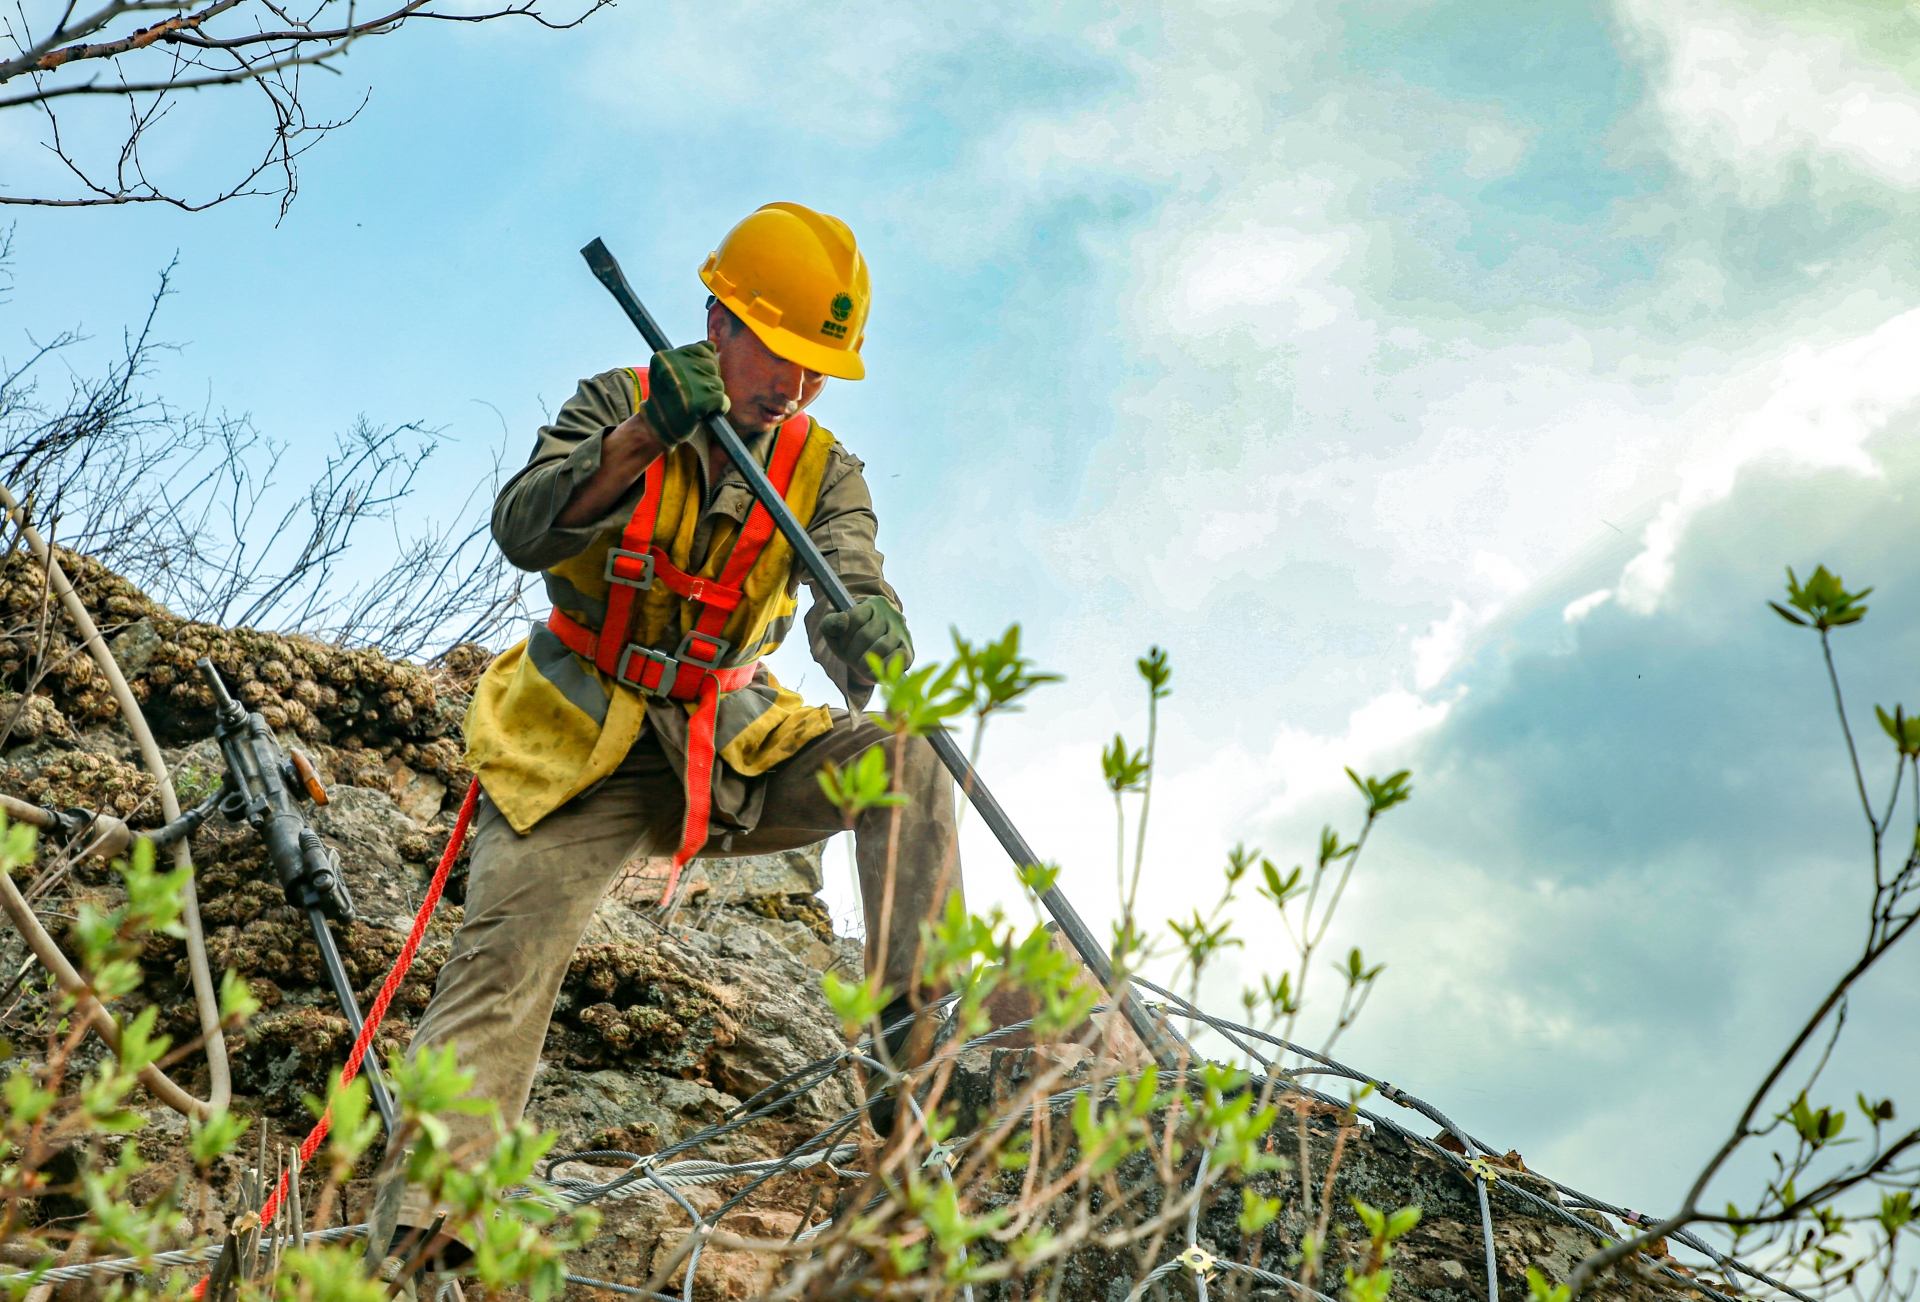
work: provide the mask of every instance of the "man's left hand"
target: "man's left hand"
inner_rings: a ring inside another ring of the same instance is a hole
[[[829,613],[819,624],[821,636],[831,650],[863,679],[871,676],[866,657],[871,653],[884,663],[901,654],[910,666],[913,658],[913,647],[902,612],[882,596],[869,596],[858,602],[851,611]]]

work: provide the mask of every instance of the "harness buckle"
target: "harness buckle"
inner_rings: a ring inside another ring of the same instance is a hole
[[[651,552],[635,552],[615,547],[609,549],[605,567],[605,576],[609,584],[619,584],[641,590],[649,589],[653,583],[655,564]],[[642,573],[636,578],[628,577],[619,573],[616,568],[617,562],[623,558],[640,561]]]
[[[720,668],[720,663],[731,650],[732,642],[718,636],[696,632],[688,632],[682,639],[674,655],[674,660],[705,671],[713,671]],[[697,643],[702,646],[711,645],[711,654],[702,654],[694,649]]]
[[[630,643],[624,648],[615,670],[615,678],[639,691],[644,695],[666,697],[670,695],[678,674],[679,658],[635,643]],[[658,683],[649,687],[641,678],[648,663],[658,665],[660,670]],[[630,676],[627,667],[637,657],[642,663],[638,673]]]

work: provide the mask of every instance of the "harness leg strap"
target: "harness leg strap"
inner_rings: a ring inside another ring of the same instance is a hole
[[[697,706],[690,720],[685,778],[685,812],[681,845],[674,855],[667,882],[661,897],[663,904],[671,900],[683,868],[705,845],[709,830],[719,688],[713,677],[707,676],[702,681]]]

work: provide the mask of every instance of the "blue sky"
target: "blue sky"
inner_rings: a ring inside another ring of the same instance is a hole
[[[1911,508],[1920,334],[1920,102],[1912,31],[1865,5],[1382,3],[901,6],[716,2],[617,8],[569,35],[491,27],[414,33],[354,50],[338,102],[374,87],[361,120],[309,156],[293,211],[21,213],[5,343],[79,323],[109,341],[177,249],[182,266],[162,332],[186,345],[155,379],[176,399],[244,412],[290,444],[287,477],[357,416],[441,425],[450,437],[423,509],[454,512],[503,440],[511,461],[579,376],[637,358],[636,343],[575,252],[603,235],[670,333],[691,337],[703,296],[692,272],[728,225],[762,201],[796,198],[849,220],[874,266],[868,382],[831,386],[815,410],[869,465],[891,571],[927,655],[951,623],[978,635],[1021,620],[1039,658],[1071,681],[989,736],[986,773],[1089,915],[1109,912],[1110,817],[1096,755],[1115,728],[1143,731],[1130,659],[1155,642],[1175,658],[1146,891],[1158,916],[1180,910],[1236,840],[1302,858],[1322,819],[1354,817],[1342,768],[1414,768],[1417,796],[1374,845],[1340,934],[1391,965],[1351,1053],[1553,1172],[1636,1205],[1659,1203],[1713,1142],[1740,1086],[1856,940],[1861,838],[1811,643],[1764,610],[1790,563],[1878,585],[1872,617],[1842,645],[1858,711],[1919,694],[1920,568]],[[1837,1070],[1887,1091],[1915,1076],[1911,954],[1856,1006],[1857,1050]],[[242,101],[209,97],[184,109],[171,163],[183,185],[209,180]],[[18,125],[0,128],[0,180],[23,189],[45,177]],[[1281,942],[1257,908],[1220,1002]],[[974,898],[1010,897],[1000,855],[969,842]]]

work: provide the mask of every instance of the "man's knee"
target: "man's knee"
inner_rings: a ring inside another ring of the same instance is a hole
[[[944,774],[945,769],[928,738],[916,735],[907,737],[898,752],[889,749],[890,758],[897,754],[903,785],[925,784]]]

